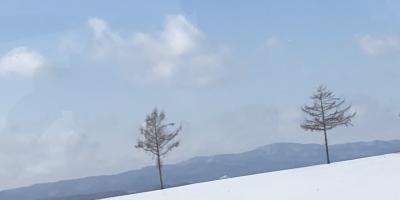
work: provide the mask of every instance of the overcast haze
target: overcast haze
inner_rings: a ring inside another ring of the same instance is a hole
[[[180,123],[183,127],[180,137],[182,144],[166,158],[166,163],[174,163],[194,156],[239,152],[276,142],[323,143],[322,135],[303,131],[299,126],[303,116],[299,107],[309,102],[309,98],[319,84],[323,84],[353,105],[353,110],[358,113],[351,128],[340,128],[330,132],[330,142],[335,143],[375,140],[399,139],[400,113],[400,2],[395,0],[337,1],[307,1],[254,1],[250,4],[242,1],[93,1],[54,1],[46,0],[42,2],[5,0],[0,3],[0,90],[2,94],[0,100],[0,190],[43,182],[119,172],[153,164],[150,157],[134,147],[142,123],[145,117],[155,106],[166,111],[167,121]]]

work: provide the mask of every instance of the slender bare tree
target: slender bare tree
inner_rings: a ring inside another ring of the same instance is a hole
[[[352,126],[351,120],[357,114],[354,112],[350,112],[351,105],[344,106],[345,100],[341,98],[337,97],[324,86],[319,86],[316,93],[310,97],[313,102],[311,106],[303,106],[302,110],[307,116],[304,121],[301,125],[302,128],[308,131],[323,131],[325,139],[326,158],[329,165],[330,161],[328,142],[327,131],[332,129],[338,126]]]
[[[143,150],[150,153],[156,160],[156,166],[158,170],[159,177],[160,183],[160,188],[164,190],[164,185],[162,171],[162,157],[164,156],[174,148],[179,146],[180,142],[175,140],[175,138],[182,129],[181,125],[176,130],[168,130],[169,127],[173,127],[175,123],[164,123],[165,115],[164,111],[159,112],[156,107],[146,118],[144,124],[140,129],[140,134],[143,138],[138,140],[135,147]]]

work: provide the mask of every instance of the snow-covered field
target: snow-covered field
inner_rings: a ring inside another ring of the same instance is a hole
[[[389,154],[387,155],[379,156],[335,163],[328,165],[322,165],[255,175],[240,177],[190,185],[168,189],[125,196],[110,198],[107,200],[226,200],[321,200],[396,200],[400,200],[400,154]]]

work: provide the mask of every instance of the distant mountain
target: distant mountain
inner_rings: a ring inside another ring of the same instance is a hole
[[[166,165],[164,168],[166,185],[171,186],[169,187],[219,179],[229,177],[234,177],[253,174],[273,171],[321,164],[325,162],[325,151],[323,145],[313,144],[279,143],[261,147],[251,151],[237,154],[229,154],[206,157],[196,157],[180,163],[172,165]],[[32,186],[2,191],[0,193],[0,200],[88,200],[154,190],[158,188],[158,179],[155,167],[146,167],[138,170],[134,170],[114,175],[98,176],[48,183],[37,184]],[[332,161],[340,161],[397,152],[400,152],[400,140],[392,141],[378,141],[353,143],[334,145],[330,146]]]

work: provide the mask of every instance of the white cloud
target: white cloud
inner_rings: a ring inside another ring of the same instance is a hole
[[[366,54],[375,56],[385,54],[385,53],[400,52],[400,36],[398,35],[389,35],[378,37],[373,36],[369,35],[359,35],[355,37],[356,41],[361,50]]]
[[[128,57],[128,55],[122,56],[122,55],[126,54],[132,50],[128,49],[130,41],[126,40],[126,42],[119,34],[112,31],[106,22],[98,18],[88,18],[88,26],[92,33],[90,44],[91,45],[87,48],[89,56],[93,59],[97,61],[104,61],[109,60],[122,59],[122,57]]]
[[[162,78],[169,78],[174,75],[180,62],[182,62],[185,57],[200,47],[204,39],[204,35],[182,15],[178,15],[176,16],[168,16],[163,30],[158,37],[154,37],[148,34],[141,33],[134,36],[134,43],[139,46],[146,54],[144,55],[147,60],[151,62],[153,66],[152,70],[157,77]]]
[[[44,57],[38,52],[32,49],[25,47],[18,47],[11,50],[1,57],[0,58],[0,74],[5,75],[10,74],[14,74],[31,77],[35,75],[40,69],[44,67],[45,63]]]
[[[177,56],[182,55],[191,51],[197,47],[203,38],[203,34],[182,15],[178,15],[176,16],[168,16],[166,21],[165,28],[161,35],[160,39],[162,40],[159,42],[165,46],[166,53],[170,54],[170,56]]]
[[[87,47],[89,57],[95,61],[100,62],[111,62],[131,67],[137,77],[150,80],[169,80],[180,75],[199,85],[204,85],[216,78],[215,73],[221,69],[223,59],[222,52],[216,47],[212,47],[208,44],[205,34],[194,25],[183,15],[171,15],[166,17],[165,23],[162,30],[157,34],[152,34],[140,32],[134,32],[127,34],[123,34],[112,30],[104,20],[97,18],[90,18],[88,21],[88,26],[92,32],[88,49]]]
[[[94,32],[96,37],[102,37],[109,32],[108,26],[105,21],[102,20],[98,18],[89,18],[88,21],[88,26],[93,29]]]

